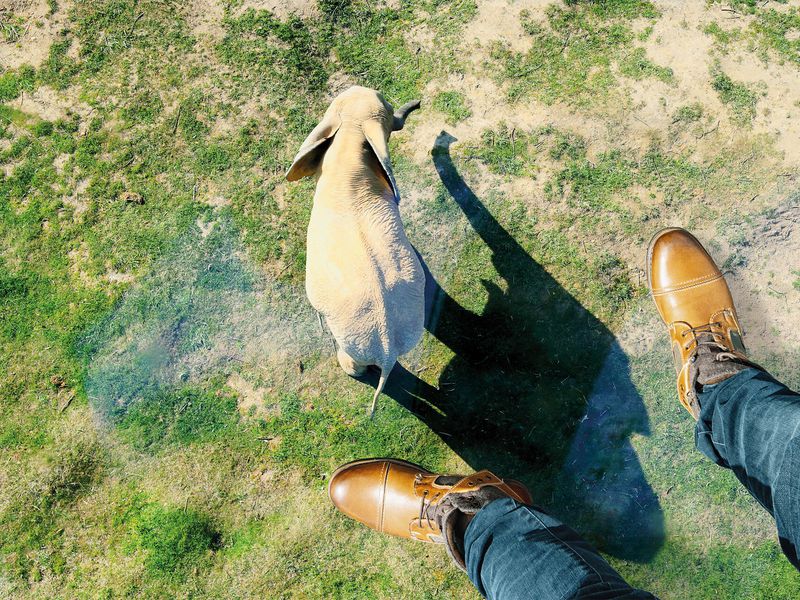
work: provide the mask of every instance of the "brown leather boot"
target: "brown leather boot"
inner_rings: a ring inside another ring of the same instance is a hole
[[[647,261],[648,281],[651,293],[659,313],[667,326],[671,340],[676,371],[678,375],[677,384],[680,401],[695,419],[699,418],[700,408],[697,397],[698,388],[723,381],[742,370],[752,367],[760,368],[747,358],[741,329],[730,292],[722,273],[699,241],[686,230],[678,228],[660,230],[653,238],[648,249]]]
[[[525,485],[513,480],[504,481],[487,470],[480,471],[469,476],[433,474],[418,465],[396,459],[366,459],[352,462],[342,466],[332,474],[329,484],[329,496],[336,507],[346,515],[380,532],[418,541],[444,544],[457,566],[465,570],[463,538],[466,527],[476,513],[494,499],[510,497],[524,504],[531,504],[531,497]]]

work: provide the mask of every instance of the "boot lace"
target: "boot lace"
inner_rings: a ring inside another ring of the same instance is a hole
[[[429,510],[431,506],[441,494],[441,492],[436,492],[430,500],[428,500],[429,490],[425,489],[423,493],[421,500],[419,519],[421,525],[424,519],[429,529],[435,530],[434,524],[436,520],[436,513],[438,513],[439,507],[438,504],[433,512],[434,512],[433,521]]]
[[[714,329],[722,327],[722,323],[718,322],[712,322],[687,329],[681,333],[681,337],[686,337],[689,333],[693,336],[684,345],[684,350],[689,351],[693,344],[698,347],[701,345],[716,347],[724,351],[728,350],[727,346],[723,343],[725,339],[724,335],[719,331]],[[698,334],[704,334],[700,338]]]

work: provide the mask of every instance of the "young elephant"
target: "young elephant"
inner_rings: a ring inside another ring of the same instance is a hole
[[[425,275],[415,251],[406,236],[398,209],[399,196],[389,157],[388,140],[391,132],[402,129],[409,113],[419,107],[419,101],[408,103],[396,111],[375,90],[353,86],[334,99],[321,121],[305,140],[285,177],[291,182],[315,174],[318,178],[307,236],[306,289],[310,303],[325,319],[338,345],[337,356],[341,368],[350,376],[362,375],[370,364],[377,366],[381,373],[369,414],[374,415],[376,402],[398,357],[408,352],[418,343],[424,329],[424,297]]]

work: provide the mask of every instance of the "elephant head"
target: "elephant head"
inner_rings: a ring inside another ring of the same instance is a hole
[[[360,130],[375,158],[379,167],[379,176],[383,178],[391,189],[396,201],[399,201],[399,194],[389,158],[388,139],[392,132],[403,128],[408,114],[420,106],[420,100],[408,102],[395,111],[391,105],[375,90],[353,85],[333,100],[320,122],[312,131],[303,143],[286,175],[287,180],[295,181],[305,177],[318,175],[326,152],[337,134],[343,129]]]

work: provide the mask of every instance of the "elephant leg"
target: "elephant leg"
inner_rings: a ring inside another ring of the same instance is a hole
[[[359,364],[342,349],[337,349],[337,359],[342,369],[351,377],[358,377],[364,374],[368,366]]]

